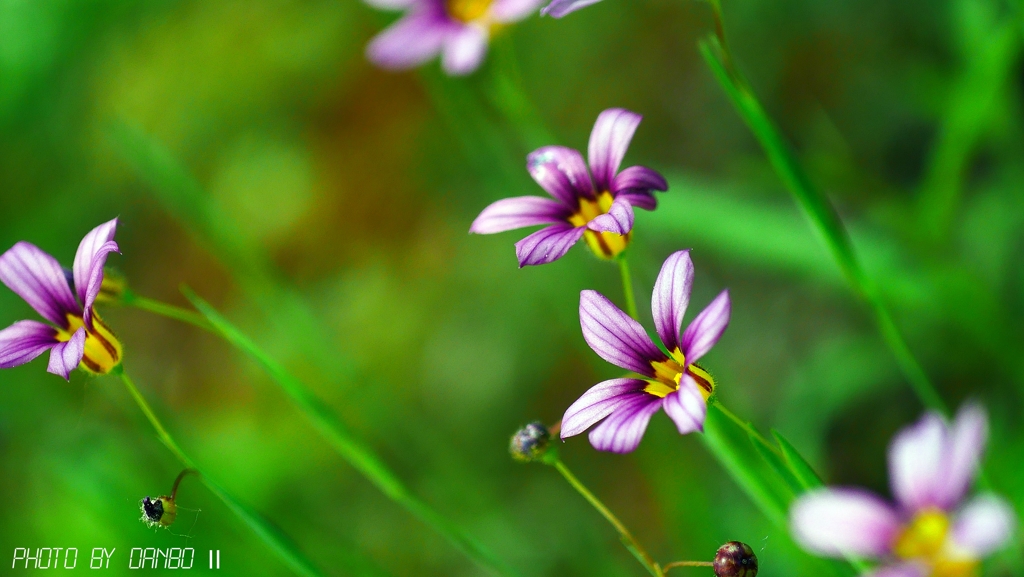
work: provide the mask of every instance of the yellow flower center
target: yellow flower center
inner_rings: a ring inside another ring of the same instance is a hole
[[[644,388],[645,392],[664,398],[668,394],[679,390],[680,382],[686,365],[684,356],[677,347],[672,353],[670,358],[664,361],[651,362],[655,375],[653,381],[648,381],[648,385]],[[691,364],[686,371],[697,383],[704,400],[707,401],[713,392],[715,385],[714,380],[708,372],[695,364]]]
[[[447,13],[454,19],[466,23],[468,23],[480,20],[487,14],[493,0],[447,0]]]
[[[626,249],[631,237],[631,232],[624,235],[607,232],[597,232],[587,229],[584,233],[584,238],[593,253],[601,258],[612,259]],[[578,211],[569,217],[569,222],[577,227],[584,226],[596,217],[607,213],[615,198],[607,191],[599,194],[595,200],[580,198]]]
[[[950,545],[948,538],[951,523],[949,517],[944,511],[934,508],[929,508],[918,513],[899,535],[894,546],[894,552],[897,557],[904,560],[916,560],[927,564],[930,569],[929,577],[975,577],[978,573],[979,564],[977,560],[954,551]]]
[[[122,353],[122,346],[110,329],[94,310],[92,317],[93,327],[91,331],[87,329],[83,356],[79,368],[94,374],[106,374],[120,364]],[[67,314],[67,328],[58,331],[57,340],[61,342],[67,342],[77,330],[84,326],[84,319],[78,315]]]

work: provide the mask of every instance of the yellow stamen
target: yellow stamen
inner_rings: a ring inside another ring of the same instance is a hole
[[[87,330],[83,355],[79,368],[93,374],[107,374],[120,364],[123,351],[120,342],[95,311],[93,311],[92,320],[92,330]],[[84,320],[79,316],[67,314],[67,329],[57,331],[57,340],[63,342],[68,341],[76,331],[84,326]]]
[[[597,232],[587,229],[584,233],[584,239],[594,254],[601,258],[612,259],[626,249],[631,237],[631,232],[624,235],[606,232]],[[575,226],[584,226],[596,217],[607,213],[615,198],[607,191],[599,194],[595,200],[580,198],[578,211],[569,217],[569,222]]]
[[[652,362],[651,365],[654,372],[654,381],[649,381],[644,391],[659,397],[663,398],[670,393],[679,390],[684,365],[686,366],[685,357],[678,348],[671,353],[671,357],[663,361]],[[690,364],[685,371],[697,382],[700,391],[705,401],[709,399],[714,390],[715,384],[711,375],[704,369],[694,364]]]
[[[901,559],[922,561],[931,567],[929,577],[973,577],[978,575],[979,564],[976,559],[955,555],[949,544],[948,537],[951,523],[949,517],[944,511],[934,508],[930,508],[918,513],[898,537],[894,549],[895,555]]]
[[[492,0],[447,0],[447,10],[449,15],[453,18],[462,22],[467,23],[477,21],[483,19],[487,14],[492,3]]]

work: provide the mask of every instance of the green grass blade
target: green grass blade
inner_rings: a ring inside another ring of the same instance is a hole
[[[187,298],[225,340],[255,360],[285,392],[339,454],[387,496],[433,528],[482,567],[500,575],[514,574],[512,570],[451,521],[414,496],[397,476],[365,445],[353,436],[330,408],[311,392],[306,385],[287,371],[282,365],[262,351],[258,346],[210,305],[185,286],[183,292]]]
[[[717,55],[721,50],[716,38],[711,38],[699,44],[703,57],[738,112],[761,145],[771,164],[806,215],[856,293],[867,302],[881,333],[913,390],[925,405],[949,415],[949,411],[921,366],[911,352],[882,299],[877,286],[865,273],[858,259],[848,233],[837,212],[828,200],[813,184],[766,112],[743,80],[730,75]]]
[[[803,492],[803,485],[789,466],[783,456],[778,453],[778,449],[768,444],[764,439],[757,435],[749,434],[748,436],[754,448],[766,463],[778,476],[785,484],[789,494],[785,495],[787,508],[791,503],[792,499]]]
[[[796,449],[782,434],[777,431],[773,430],[772,434],[778,444],[784,458],[789,469],[798,481],[800,486],[804,491],[819,487],[823,485],[822,481],[818,475]]]

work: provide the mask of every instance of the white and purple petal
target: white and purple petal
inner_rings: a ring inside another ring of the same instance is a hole
[[[638,191],[634,189],[627,189],[629,190],[617,192],[616,199],[623,199],[628,200],[633,207],[651,211],[655,210],[657,206],[657,200],[652,193]]]
[[[0,331],[0,368],[12,368],[29,362],[48,350],[58,343],[56,336],[58,331],[50,326],[36,321],[22,320]]]
[[[676,425],[679,433],[684,435],[697,431],[703,432],[707,409],[707,405],[695,380],[689,375],[684,373],[681,378],[679,390],[668,394],[664,399],[663,405],[666,412]]]
[[[903,563],[883,566],[875,569],[867,573],[862,577],[928,577],[929,571],[927,567],[920,563],[914,562]]]
[[[555,261],[565,255],[568,251],[582,236],[585,231],[585,227],[574,227],[567,223],[556,223],[529,235],[515,244],[517,256],[520,267],[545,264]]]
[[[102,284],[105,264],[108,256],[111,252],[119,252],[119,248],[114,239],[118,222],[116,218],[95,228],[86,235],[81,242],[76,253],[73,268],[73,275],[75,287],[80,302],[83,306],[85,326],[92,328],[91,317],[91,310]]]
[[[564,439],[581,433],[609,415],[622,404],[634,399],[638,395],[650,396],[643,391],[647,383],[638,379],[619,378],[601,382],[588,390],[566,410],[562,419],[560,437]]]
[[[548,15],[556,18],[560,18],[570,13],[596,3],[602,0],[554,0],[540,11],[542,15]]]
[[[544,0],[495,0],[490,8],[490,16],[495,22],[506,23],[515,22],[524,19],[537,10]]]
[[[527,169],[536,182],[546,191],[574,212],[579,206],[579,197],[594,198],[593,184],[585,161],[579,152],[570,148],[559,146],[546,146],[531,152],[527,158]]]
[[[974,403],[967,403],[960,409],[949,431],[948,442],[943,459],[943,474],[937,487],[936,501],[938,505],[948,510],[954,508],[963,498],[976,476],[987,439],[987,417],[983,407]]]
[[[447,39],[457,26],[444,16],[431,10],[414,10],[376,36],[369,44],[366,52],[369,60],[382,68],[395,70],[415,67],[431,59],[440,53]]]
[[[569,210],[559,202],[549,198],[529,196],[501,199],[486,207],[474,221],[470,228],[470,233],[491,234],[541,224],[551,224],[563,221],[569,216]]]
[[[641,325],[622,311],[604,296],[594,290],[583,290],[580,299],[580,319],[583,335],[589,346],[606,361],[624,369],[648,376],[655,375],[650,362],[664,360],[665,356],[654,344]]]
[[[57,325],[63,327],[68,325],[67,314],[80,314],[81,310],[72,293],[60,264],[51,256],[31,243],[19,242],[0,256],[0,280],[23,299],[44,318]]]
[[[663,343],[670,352],[680,347],[680,333],[684,316],[688,306],[695,272],[693,264],[688,250],[676,251],[666,259],[657,278],[652,295],[652,312],[657,332]]]
[[[75,369],[80,363],[84,354],[84,350],[86,337],[86,332],[85,328],[80,328],[71,336],[70,340],[56,344],[52,347],[48,365],[47,371],[51,373],[62,377],[68,380],[71,371]]]
[[[633,136],[642,119],[642,115],[620,108],[612,108],[602,112],[595,123],[591,135],[588,148],[588,156],[590,165],[598,191],[610,191],[613,180],[624,157]]]
[[[731,309],[731,305],[728,290],[725,290],[716,297],[687,327],[682,336],[681,349],[688,364],[694,363],[706,354],[719,340],[729,324]]]
[[[597,232],[608,232],[621,235],[629,233],[632,229],[634,221],[634,212],[628,198],[622,197],[614,200],[606,213],[593,218],[586,224],[588,228]]]
[[[653,190],[661,191],[665,191],[669,188],[666,179],[659,173],[652,169],[640,166],[632,166],[624,169],[615,175],[612,181],[610,191],[614,194],[619,192],[628,190],[642,192],[649,192]]]
[[[619,406],[602,422],[590,432],[589,439],[593,447],[598,450],[619,453],[627,453],[635,450],[639,444],[648,425],[651,416],[661,408],[663,400],[653,395],[644,394],[636,396]]]
[[[901,528],[900,517],[888,504],[872,494],[856,490],[842,489],[824,489],[801,496],[792,507],[790,513],[791,532],[798,543],[807,550],[823,555],[835,557],[850,555],[872,558],[881,558],[888,554]]]
[[[951,539],[956,549],[976,558],[989,554],[1005,545],[1013,535],[1016,525],[1016,517],[1010,505],[1002,498],[992,495],[980,495],[968,502],[955,518],[951,534]]]
[[[890,444],[888,457],[891,489],[896,499],[906,513],[912,513],[928,507],[940,507],[939,498],[939,488],[946,473],[942,470],[948,445],[948,430],[944,419],[934,411],[924,415],[920,421],[901,430]]]
[[[454,76],[466,75],[476,70],[482,62],[486,53],[488,42],[488,32],[484,27],[474,24],[466,24],[455,28],[446,38],[442,50],[442,67],[447,74]]]

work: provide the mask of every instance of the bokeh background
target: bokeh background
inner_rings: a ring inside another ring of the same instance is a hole
[[[434,63],[404,74],[378,71],[362,55],[368,40],[396,17],[351,0],[1,1],[0,6],[0,249],[28,239],[70,264],[80,238],[98,223],[119,215],[121,255],[108,261],[143,295],[186,306],[178,285],[188,283],[300,376],[419,494],[526,575],[642,575],[609,526],[548,466],[514,464],[505,451],[510,433],[534,418],[553,423],[588,386],[619,373],[586,348],[577,323],[578,292],[589,287],[621,299],[618,270],[578,247],[556,264],[517,270],[513,244],[521,235],[470,236],[466,229],[479,210],[500,197],[541,193],[524,170],[525,154],[538,145],[557,143],[584,149],[596,114],[612,105],[645,114],[626,161],[662,170],[672,186],[655,213],[638,212],[631,257],[642,318],[660,262],[674,250],[692,247],[697,271],[693,307],[701,307],[726,286],[733,298],[733,324],[706,362],[718,378],[720,398],[738,415],[785,434],[832,483],[859,484],[887,495],[885,459],[888,439],[922,412],[871,320],[702,62],[695,44],[713,28],[707,4],[682,0],[608,0],[562,20],[533,17],[500,33],[483,68],[469,78],[447,79]],[[1024,379],[1024,194],[1022,19],[1017,3],[991,0],[725,1],[725,15],[737,61],[815,180],[835,203],[912,349],[951,406],[969,397],[985,402],[994,423],[987,464],[990,481],[1024,511],[1021,414]],[[257,365],[207,333],[136,309],[112,307],[104,315],[125,343],[125,365],[178,440],[211,475],[283,529],[329,575],[481,575],[466,557],[380,493],[337,456]],[[138,499],[167,492],[180,469],[116,379],[73,374],[70,385],[45,372],[45,359],[0,375],[0,567],[18,547],[117,547],[120,573],[130,547],[195,546],[201,568],[207,549],[221,549],[224,575],[288,575],[281,561],[194,478],[184,481],[178,503],[189,508],[170,531],[147,529],[139,520]],[[657,415],[638,451],[625,457],[595,452],[582,437],[562,445],[562,457],[661,560],[710,558],[719,544],[736,538],[755,546],[765,575],[809,575],[816,566],[738,490],[695,434],[681,439],[665,415]],[[0,289],[2,324],[35,316],[17,296]]]

